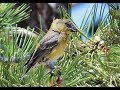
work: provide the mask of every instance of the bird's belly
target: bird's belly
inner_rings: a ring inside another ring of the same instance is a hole
[[[56,46],[48,56],[47,58],[50,60],[55,60],[59,58],[61,56],[62,56],[67,46],[67,43],[66,42],[62,42],[57,46]]]

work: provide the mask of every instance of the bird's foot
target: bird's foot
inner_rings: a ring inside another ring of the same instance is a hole
[[[51,79],[54,75],[55,77],[54,70],[53,68],[52,70],[50,70],[49,74],[50,72],[50,77]]]
[[[61,86],[63,81],[63,79],[61,75],[62,75],[60,70],[56,71],[55,69],[53,73],[53,70],[51,73],[50,71],[51,77],[52,79],[53,76],[57,76],[57,79],[54,83],[53,80],[50,84],[50,88],[51,87]]]
[[[62,74],[61,70],[57,69],[55,69],[50,72],[51,76],[52,79],[53,76],[57,76],[56,84],[53,86],[60,86],[61,85],[63,81]]]
[[[54,75],[54,71],[56,67],[55,68],[56,61],[52,62],[48,62],[50,61],[46,62],[46,66],[49,70],[50,68],[50,72],[49,72],[51,76],[49,77],[53,77]]]
[[[49,72],[52,78],[52,76],[54,76],[61,77],[62,73],[59,67],[54,67],[54,70],[53,68],[49,70],[51,71]]]
[[[51,80],[54,75],[54,77],[57,76],[57,78],[55,86],[58,85],[60,85],[63,81],[62,77],[62,73],[60,67],[56,66],[58,67],[55,66],[56,62],[47,62],[46,65],[50,70],[49,75],[50,73],[50,78]]]

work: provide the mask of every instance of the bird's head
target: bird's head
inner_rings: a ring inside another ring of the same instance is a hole
[[[72,25],[72,21],[71,23],[68,19],[57,19],[53,20],[53,23],[51,24],[51,28],[49,28],[55,31],[67,33],[69,34],[71,32],[76,32],[77,30],[73,24]]]

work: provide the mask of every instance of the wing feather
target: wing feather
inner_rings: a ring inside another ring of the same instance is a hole
[[[53,49],[54,48],[58,45],[59,33],[57,32],[51,31],[51,32],[46,34],[41,40],[40,42],[36,47],[36,48],[33,53],[32,53],[30,58],[25,65],[27,65],[27,68],[26,73],[27,73],[29,69],[33,66],[39,61],[41,60],[42,61],[44,57],[50,53]]]

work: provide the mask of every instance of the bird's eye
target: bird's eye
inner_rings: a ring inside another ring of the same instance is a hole
[[[68,27],[72,26],[68,23],[66,23],[64,24]]]

